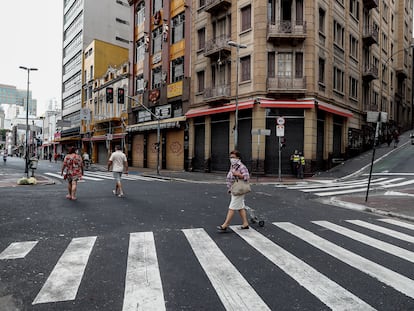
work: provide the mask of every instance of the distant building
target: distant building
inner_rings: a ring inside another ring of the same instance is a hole
[[[88,55],[89,51],[87,48],[94,39],[99,40],[128,49],[130,42],[130,16],[129,7],[127,3],[123,1],[105,0],[95,1],[73,0],[64,1],[63,40],[62,94],[62,117],[64,121],[70,121],[70,126],[64,128],[61,132],[61,141],[69,144],[74,144],[81,148],[81,116],[80,114],[84,95],[82,91],[83,87],[87,85],[89,77],[85,77],[82,70],[84,57]],[[90,73],[90,68],[87,68],[86,72]]]
[[[14,86],[2,84],[0,84],[0,105],[3,104],[13,106],[17,106],[16,110],[20,110],[17,107],[22,107],[24,111],[26,111],[27,101],[27,90],[22,90],[18,89]],[[32,93],[29,89],[29,115],[37,115],[37,100],[32,98]],[[18,115],[10,115],[6,114],[7,118],[12,118]]]

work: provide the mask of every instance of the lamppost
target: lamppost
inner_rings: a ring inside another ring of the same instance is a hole
[[[382,120],[381,119],[382,106],[383,94],[382,96],[383,90],[383,75],[384,73],[381,67],[380,95],[379,93],[380,99],[380,108],[378,112],[378,117],[377,121],[375,134],[374,138],[372,155],[370,169],[368,180],[367,188],[366,191],[365,202],[367,202],[368,198],[369,191],[372,173],[375,155],[377,141],[379,137],[380,124]],[[409,47],[401,49],[391,54],[386,60],[383,67],[387,67],[389,61],[397,54],[410,48],[414,48],[414,44],[411,44]]]
[[[160,175],[160,119],[159,115],[154,114],[153,112],[139,101],[131,96],[125,95],[128,98],[136,102],[148,112],[152,115],[151,116],[157,119],[157,175]]]
[[[240,48],[247,48],[247,45],[241,44],[239,44],[234,41],[228,41],[227,43],[229,46],[236,47],[237,54],[236,67],[236,83],[235,108],[235,117],[234,138],[234,149],[237,149],[238,143],[238,98],[239,78],[239,52]]]
[[[27,91],[26,118],[26,133],[25,142],[26,146],[25,150],[26,154],[25,157],[25,173],[27,178],[29,178],[28,166],[29,160],[29,156],[28,137],[29,130],[28,119],[29,101],[29,97],[30,71],[35,71],[39,70],[36,68],[32,68],[23,66],[19,66],[19,68],[27,71]]]

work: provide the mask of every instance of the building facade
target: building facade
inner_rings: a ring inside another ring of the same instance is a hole
[[[84,81],[84,75],[83,60],[86,49],[91,43],[95,39],[128,49],[130,42],[130,24],[129,17],[130,15],[128,3],[124,1],[103,0],[97,1],[73,0],[64,0],[63,38],[62,87],[62,120],[67,121],[61,130],[59,140],[64,144],[72,144],[81,147],[81,110],[84,99],[83,87],[88,81]]]
[[[145,1],[130,0],[131,12],[133,19],[133,35],[134,47],[130,51],[131,75],[129,93],[132,98],[128,114],[129,121],[127,129],[130,147],[129,156],[132,166],[143,167],[173,169],[182,169],[187,167],[188,161],[188,129],[184,113],[188,110],[190,91],[191,59],[191,12],[184,0],[161,1],[163,0]]]
[[[411,128],[413,119],[412,57],[412,1],[406,0],[332,0],[305,1],[301,0],[241,1],[226,0],[160,1],[130,0],[133,28],[134,46],[129,55],[131,66],[129,93],[132,97],[129,115],[128,135],[132,165],[140,167],[156,167],[157,148],[161,148],[162,168],[207,171],[224,171],[228,169],[228,154],[234,147],[240,151],[246,164],[256,174],[277,174],[280,166],[284,174],[291,171],[290,155],[296,150],[304,152],[307,173],[331,167],[337,160],[353,156],[372,147],[376,125],[366,117],[372,113],[384,112],[378,139],[385,140],[388,133],[395,128],[402,130]],[[285,143],[279,157],[280,140]],[[156,136],[160,128],[161,138]]]

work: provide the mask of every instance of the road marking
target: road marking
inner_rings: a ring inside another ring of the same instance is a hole
[[[95,178],[86,176],[82,176],[81,180],[87,180],[98,181],[102,181],[102,179],[100,178]],[[63,178],[64,177],[59,174],[48,172],[46,172],[45,175],[51,176],[56,178],[63,179]]]
[[[182,230],[191,246],[197,258],[212,284],[218,295],[226,310],[270,310],[266,304],[230,261],[226,257],[214,242],[202,228],[197,229],[184,229]]]
[[[275,222],[273,224],[321,250],[330,255],[359,270],[384,283],[392,287],[410,297],[414,299],[414,281],[408,278],[363,257],[353,253],[337,245],[314,234],[291,223],[285,222]]]
[[[401,258],[414,263],[414,252],[412,252],[402,248],[386,242],[376,239],[370,237],[360,233],[338,225],[331,223],[327,221],[313,221],[313,223],[328,229],[369,246],[376,248],[382,251]]]
[[[351,189],[357,187],[363,186],[367,187],[368,181],[365,182],[361,183],[355,183],[352,185],[333,185],[330,187],[311,189],[306,188],[302,191],[307,192],[326,191],[328,191],[338,189]],[[370,183],[370,186],[381,185],[385,183],[390,183],[394,181],[398,181],[404,178],[397,178],[393,180],[389,180],[383,181],[381,178],[381,181],[377,180],[374,181]]]
[[[385,188],[398,187],[405,186],[410,184],[414,184],[414,179],[412,180],[408,180],[400,183],[389,185],[382,186],[381,188]]]
[[[36,304],[72,300],[76,299],[75,298],[87,263],[94,244],[96,240],[96,236],[87,237],[74,238],[63,253],[59,260],[32,304]]]
[[[333,310],[376,310],[356,296],[351,293],[310,266],[278,245],[251,228],[248,230],[239,230],[234,227],[231,228],[248,243],[300,284],[326,305]]]
[[[39,241],[27,241],[23,242],[15,242],[10,244],[4,251],[0,253],[0,260],[11,259],[20,259],[25,257],[33,248],[38,242]]]
[[[348,220],[346,221],[356,225],[367,228],[371,230],[379,232],[392,237],[398,239],[412,243],[414,243],[414,237],[397,231],[386,228],[376,225],[364,221],[358,220]]]
[[[404,222],[393,219],[388,219],[388,218],[386,219],[377,219],[380,221],[384,222],[398,226],[409,229],[414,230],[414,225]]]
[[[152,232],[141,232],[137,233],[131,233],[130,236],[127,265],[125,288],[123,307],[122,311],[149,310],[165,310],[165,304],[162,285],[156,252],[154,236]]]
[[[387,191],[383,194],[386,195],[395,196],[399,196],[414,197],[414,194],[402,192],[394,191]]]
[[[323,184],[313,184],[313,183],[308,186],[306,184],[304,185],[298,185],[286,187],[289,189],[305,189],[303,188],[310,189],[320,189],[332,187],[336,186],[337,187],[368,184],[368,179],[361,179],[363,180],[358,180],[339,182],[334,182]],[[372,182],[376,182],[385,180],[388,178],[378,178],[371,181]]]

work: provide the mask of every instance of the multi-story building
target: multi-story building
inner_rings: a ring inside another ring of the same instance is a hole
[[[228,154],[234,147],[241,151],[245,163],[256,173],[276,174],[281,166],[283,173],[291,172],[290,156],[296,150],[304,152],[307,173],[330,167],[335,161],[358,153],[372,147],[376,124],[366,119],[370,112],[387,112],[379,130],[380,140],[394,127],[405,129],[412,125],[412,2],[393,0],[365,0],[271,1],[195,0],[191,1],[129,0],[134,17],[134,49],[130,49],[131,74],[129,94],[134,97],[129,113],[128,129],[131,146],[130,154],[133,166],[154,167],[157,151],[157,129],[161,128],[162,167],[210,171],[223,171],[228,169]],[[279,141],[283,141],[285,146],[279,159]],[[156,116],[162,110],[161,118]]]
[[[83,150],[91,154],[93,163],[99,163],[106,164],[111,150],[113,150],[114,144],[125,146],[126,125],[127,121],[126,94],[128,89],[129,75],[128,49],[122,47],[98,40],[94,40],[85,50],[84,63],[84,99],[81,117],[82,121],[81,131],[83,144]]]
[[[5,104],[14,107],[15,113],[10,111],[11,114],[7,117],[11,118],[15,117],[19,112],[20,109],[26,111],[27,101],[27,90],[22,90],[18,89],[14,86],[2,84],[0,84],[0,105]],[[29,89],[29,96],[28,109],[29,115],[37,115],[37,100],[32,98],[32,93]]]
[[[60,140],[62,143],[71,144],[81,147],[81,120],[80,115],[83,99],[82,87],[87,84],[83,76],[83,56],[90,43],[95,39],[125,48],[129,48],[130,42],[130,12],[128,3],[122,0],[105,0],[95,1],[73,0],[64,0],[63,38],[62,97],[62,115],[63,121],[70,121],[70,125],[61,131]]]
[[[184,115],[189,103],[191,65],[190,61],[191,53],[191,22],[191,11],[184,0],[163,1],[159,0],[128,0],[134,17],[133,28],[134,48],[130,50],[131,75],[128,93],[134,98],[128,111],[129,123],[127,130],[130,142],[129,156],[133,166],[154,168],[181,169],[187,166],[188,138],[188,133]]]
[[[304,152],[308,172],[331,166],[334,158],[343,158],[371,147],[376,124],[367,121],[367,112],[386,112],[388,117],[382,128],[382,137],[392,127],[408,128],[412,123],[412,22],[413,10],[412,1],[398,0],[320,0],[316,1],[290,0],[273,1],[193,0],[191,4],[192,17],[191,82],[190,110],[185,113],[189,126],[189,157],[194,170],[228,170],[228,152],[235,147],[241,151],[244,160],[256,173],[277,174],[279,165],[279,139],[276,129],[279,121],[279,135],[284,136],[286,146],[282,151],[281,162],[282,172],[290,172],[290,156],[295,149]],[[270,136],[259,136],[261,128],[270,130]]]

